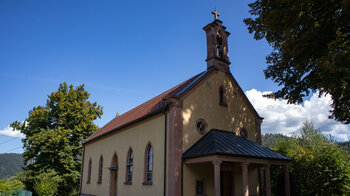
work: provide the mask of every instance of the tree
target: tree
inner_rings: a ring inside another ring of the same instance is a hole
[[[289,137],[282,134],[277,133],[275,134],[271,133],[267,133],[263,135],[262,136],[262,145],[268,148],[274,145],[280,140]]]
[[[58,190],[59,183],[63,180],[62,179],[59,175],[58,177],[57,173],[53,170],[49,170],[46,172],[42,172],[35,180],[34,185],[34,189],[36,193],[40,196],[53,196],[57,194]]]
[[[0,194],[1,196],[1,192],[12,192],[14,193],[21,189],[25,188],[24,187],[23,183],[18,179],[15,177],[10,177],[12,178],[4,179],[0,179]]]
[[[309,122],[305,121],[298,136],[294,136],[290,138],[284,138],[270,148],[293,159],[290,165],[292,191],[298,191],[293,193],[293,195],[346,195],[350,194],[350,159],[348,154],[332,139],[325,136]],[[276,195],[280,195],[278,188],[281,187],[276,181],[272,183],[274,186],[273,190],[275,191]],[[273,175],[278,177],[283,175],[282,171],[271,170]]]
[[[34,180],[39,176],[42,171],[46,171],[50,169],[57,173],[62,179],[59,185],[59,195],[69,195],[77,191],[80,175],[80,167],[81,161],[80,159],[81,151],[80,147],[82,139],[86,138],[96,131],[98,127],[92,122],[103,114],[102,107],[95,102],[88,101],[90,94],[84,88],[84,84],[75,88],[71,85],[69,86],[65,83],[59,85],[58,91],[50,94],[45,106],[38,106],[29,111],[29,116],[21,123],[17,121],[11,124],[12,129],[20,130],[25,136],[23,140],[24,150],[23,154],[25,165],[25,171],[27,176],[24,182],[27,189],[33,191]]]
[[[270,78],[282,88],[269,96],[277,98],[282,98],[287,99],[289,103],[301,103],[303,98],[311,92],[319,91],[319,96],[326,94],[330,94],[332,99],[332,108],[330,117],[346,124],[350,124],[350,9],[350,0],[330,0],[324,1],[312,0],[308,1],[300,0],[257,0],[250,4],[250,14],[256,18],[249,18],[243,19],[250,33],[254,33],[254,39],[259,40],[265,38],[269,44],[274,48],[271,54],[266,57],[267,67],[264,72],[266,78]]]
[[[347,142],[340,142],[338,143],[339,145],[340,146],[348,152],[350,156],[350,141],[345,141]]]

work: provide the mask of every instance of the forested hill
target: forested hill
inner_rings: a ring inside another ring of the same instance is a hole
[[[346,141],[348,142],[341,142],[337,143],[340,144],[338,145],[344,148],[345,149],[350,153],[350,141]]]
[[[289,138],[288,137],[282,134],[274,134],[268,133],[263,135],[262,136],[262,143],[265,147],[269,147],[268,148],[272,146],[281,139],[285,138]]]
[[[281,139],[286,138],[288,138],[289,137],[281,134],[274,134],[268,133],[263,135],[262,136],[262,144],[266,147],[270,147],[272,146]],[[345,141],[347,142],[337,142],[339,146],[340,146],[349,152],[350,155],[350,141]]]
[[[17,173],[21,171],[22,171],[22,167],[24,166],[22,154],[12,153],[7,153],[5,154],[0,154],[0,179],[3,179],[7,177],[13,176]]]

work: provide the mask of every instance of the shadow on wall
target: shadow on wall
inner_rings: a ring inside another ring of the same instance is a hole
[[[255,120],[253,115],[246,105],[237,89],[227,77],[220,77],[219,75],[224,73],[217,73],[206,81],[201,84],[195,91],[184,100],[183,114],[184,136],[183,146],[185,151],[196,142],[201,137],[200,133],[196,131],[196,121],[201,118],[205,120],[208,126],[204,134],[213,128],[234,132],[239,135],[239,131],[244,127],[248,132],[248,139],[255,141],[256,134],[255,127]],[[222,85],[225,90],[225,94],[228,106],[220,105],[219,90]]]

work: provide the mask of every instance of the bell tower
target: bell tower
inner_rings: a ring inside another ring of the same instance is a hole
[[[214,66],[220,70],[226,72],[230,72],[230,65],[228,53],[228,44],[227,40],[230,33],[226,31],[226,27],[222,25],[223,22],[218,19],[219,14],[216,10],[211,13],[214,15],[214,21],[205,26],[203,29],[206,33],[207,43],[207,58],[206,60],[207,64],[207,68]]]

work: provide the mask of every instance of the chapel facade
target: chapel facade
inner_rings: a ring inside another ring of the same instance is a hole
[[[270,180],[270,165],[283,165],[285,195],[290,196],[288,168],[289,158],[261,146],[261,124],[263,119],[256,111],[230,72],[230,63],[228,53],[228,38],[230,34],[218,19],[218,13],[214,11],[215,19],[203,28],[206,34],[207,42],[207,65],[204,71],[129,111],[116,117],[84,141],[81,173],[80,196],[123,196],[127,195],[144,196],[196,196],[271,195]]]

